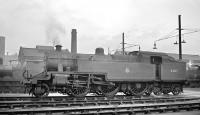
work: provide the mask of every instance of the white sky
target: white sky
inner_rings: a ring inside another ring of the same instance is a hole
[[[5,36],[6,38],[6,51],[10,53],[14,53],[18,52],[20,46],[27,47],[34,47],[37,45],[52,45],[52,42],[61,44],[66,48],[70,49],[71,29],[77,29],[78,35],[78,52],[85,53],[94,53],[94,49],[97,47],[101,47],[105,48],[105,52],[107,52],[107,48],[114,49],[120,48],[121,36],[122,32],[125,32],[125,39],[126,43],[135,44],[140,44],[142,50],[153,51],[153,42],[167,35],[178,27],[178,14],[182,15],[182,28],[195,29],[200,30],[200,0],[0,0],[0,35]],[[200,32],[184,35],[184,39],[187,43],[183,45],[183,53],[192,54],[200,54]],[[173,44],[177,38],[177,37],[157,42],[158,49],[155,51],[163,52],[178,53],[178,45]],[[139,48],[135,47],[126,50],[136,50]],[[189,31],[183,31],[184,33]]]

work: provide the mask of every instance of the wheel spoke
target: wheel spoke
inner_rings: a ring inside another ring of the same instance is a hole
[[[82,97],[86,96],[89,92],[89,89],[86,87],[73,87],[69,90],[72,90],[70,91],[70,95],[71,95],[75,97]]]
[[[104,86],[99,86],[100,90],[104,96],[105,95],[107,97],[113,97],[119,90],[119,86],[115,85],[106,86],[108,85]]]
[[[163,94],[167,94],[171,92],[170,89],[171,88],[163,88],[162,90]]]
[[[157,87],[154,87],[153,92],[155,95],[160,95],[161,93],[161,88]]]
[[[173,95],[179,95],[181,93],[181,89],[179,87],[175,87],[175,89],[174,87],[172,91]]]
[[[37,97],[48,96],[49,92],[49,88],[47,84],[43,83],[44,84],[39,84],[41,85],[36,86],[33,88],[31,89],[33,90],[31,90],[34,96]]]
[[[131,88],[130,91],[132,95],[139,96],[143,95],[146,91],[148,87],[147,83],[133,83],[135,84],[131,84]]]
[[[153,91],[153,85],[149,85],[145,93],[147,96],[150,96]]]

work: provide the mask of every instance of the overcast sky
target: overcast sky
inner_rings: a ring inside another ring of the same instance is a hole
[[[157,50],[153,50],[153,44],[155,40],[172,35],[177,35],[178,19],[178,15],[182,15],[182,26],[185,30],[181,33],[189,32],[189,30],[200,30],[200,0],[0,0],[0,35],[6,37],[6,52],[13,53],[17,53],[20,47],[34,47],[37,45],[51,45],[60,44],[65,48],[70,49],[71,29],[77,29],[78,37],[78,52],[85,53],[94,53],[94,49],[97,47],[104,47],[106,53],[108,46],[111,50],[121,48],[120,44],[123,31],[125,34],[125,43],[138,44],[141,46],[141,50],[150,51],[154,51],[174,53],[178,53],[178,45],[173,44],[177,39],[176,37],[157,42]],[[187,43],[183,45],[183,53],[192,54],[200,54],[200,32],[184,35],[183,38]],[[138,50],[138,47],[134,47],[125,50]]]

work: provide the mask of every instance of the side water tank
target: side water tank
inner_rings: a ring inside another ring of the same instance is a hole
[[[96,48],[95,53],[95,55],[104,55],[104,49],[102,48]]]

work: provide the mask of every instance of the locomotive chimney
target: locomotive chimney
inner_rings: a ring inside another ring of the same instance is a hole
[[[102,48],[96,48],[95,53],[95,55],[104,55],[104,49]]]
[[[61,51],[62,50],[62,46],[60,45],[56,45],[55,48],[56,46],[56,51]]]
[[[77,33],[76,29],[72,29],[71,36],[71,53],[77,54],[75,53],[77,53]]]

